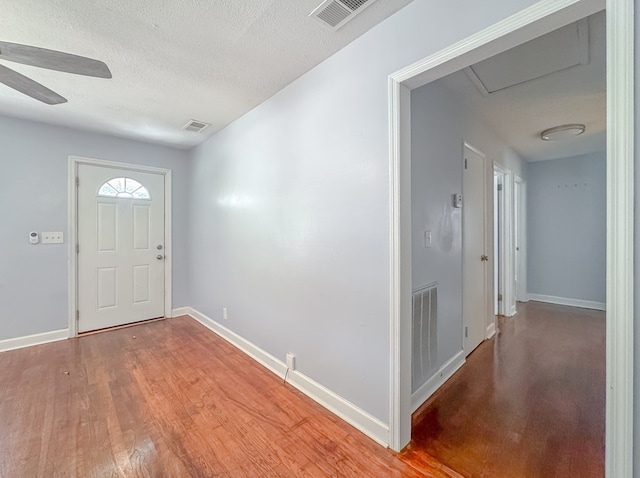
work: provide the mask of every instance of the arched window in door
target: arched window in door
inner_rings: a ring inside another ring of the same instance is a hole
[[[144,199],[151,199],[149,191],[137,181],[130,178],[121,177],[111,179],[103,184],[98,191],[98,196],[123,198]]]

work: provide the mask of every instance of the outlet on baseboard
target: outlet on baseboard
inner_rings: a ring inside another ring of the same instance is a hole
[[[228,320],[228,316],[227,309],[225,306],[222,310],[223,321],[224,320]]]
[[[286,356],[286,366],[291,370],[295,370],[295,355],[292,353],[287,353]]]

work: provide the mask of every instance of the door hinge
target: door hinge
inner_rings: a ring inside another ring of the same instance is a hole
[[[497,186],[497,190],[500,191],[504,190],[503,189],[503,185],[502,184],[498,184]]]
[[[79,321],[79,310],[76,310],[76,323],[80,322]]]
[[[465,327],[465,338],[468,338],[468,327]]]
[[[79,254],[79,244],[76,244],[76,248],[74,249],[76,249],[76,253]]]
[[[468,158],[465,158],[464,163],[464,168],[466,169],[468,168],[467,159]]]
[[[502,301],[503,299],[503,298],[502,294],[498,294],[498,298],[497,299],[498,301]]]
[[[76,177],[75,180],[76,187],[79,187],[79,177]]]

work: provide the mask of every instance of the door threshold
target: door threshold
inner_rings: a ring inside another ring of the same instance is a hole
[[[88,331],[83,332],[79,332],[77,336],[80,337],[91,335],[104,332],[122,329],[148,323],[167,319],[167,317],[156,317],[158,318],[153,318],[125,324]]]

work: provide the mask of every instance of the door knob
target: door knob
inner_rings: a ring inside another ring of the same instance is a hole
[[[481,261],[487,261],[489,260],[487,255],[482,255],[481,257]]]
[[[156,256],[157,260],[161,260],[165,257],[162,255],[158,255]]]

